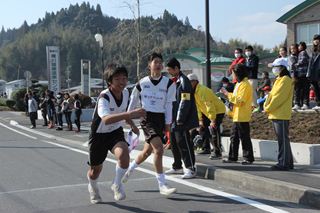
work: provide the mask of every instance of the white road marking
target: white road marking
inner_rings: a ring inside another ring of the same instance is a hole
[[[28,189],[16,190],[4,192],[0,192],[0,196],[2,195],[20,193],[26,193],[40,191],[52,190],[59,189],[72,188],[82,186],[86,186],[89,184],[87,183],[82,183],[78,184],[62,185],[59,186],[45,187]],[[140,182],[142,180],[148,180],[153,179],[153,177],[150,177],[146,178],[131,179],[133,180],[130,179],[130,181],[136,182]],[[111,185],[113,181],[105,181],[103,182],[98,182],[98,185]]]
[[[181,179],[174,177],[166,176],[166,179],[184,185],[188,187],[194,188],[198,190],[203,191],[207,193],[213,194],[242,203],[246,204],[265,211],[267,212],[278,213],[287,213],[289,212],[267,205],[257,201],[245,198],[244,198],[240,196],[225,192],[214,189],[197,184]],[[88,155],[88,152],[82,150],[57,143],[52,142],[43,140],[40,141],[56,146],[67,149],[71,151],[77,152],[83,154]],[[150,170],[138,167],[136,170],[143,172],[148,174],[155,175],[155,172]],[[107,158],[106,157],[106,161],[113,163],[117,163],[117,161],[113,159]],[[170,157],[164,156],[167,160],[163,160],[166,165],[168,162],[168,158]],[[151,156],[145,161],[149,162],[152,161],[152,156]],[[134,150],[130,153],[136,153],[132,155],[136,155],[139,151]],[[9,127],[10,129],[16,132],[20,132],[18,131],[13,129]],[[16,125],[19,126],[19,124]]]
[[[27,134],[14,129],[2,123],[0,123],[0,125],[12,131],[20,134],[32,139],[36,140],[38,138],[29,135]]]

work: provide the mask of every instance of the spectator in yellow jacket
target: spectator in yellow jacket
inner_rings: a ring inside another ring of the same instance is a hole
[[[223,102],[217,97],[211,89],[203,85],[199,84],[198,76],[194,74],[190,74],[186,77],[191,81],[192,87],[195,92],[195,97],[198,114],[200,128],[205,129],[203,130],[209,131],[209,135],[214,134],[208,137],[214,139],[209,141],[213,144],[214,151],[209,158],[213,160],[214,159],[220,159],[222,156],[221,149],[221,143],[220,126],[224,117],[225,111],[225,106]],[[207,146],[210,153],[210,145],[208,142]],[[212,129],[211,133],[208,128]]]
[[[250,134],[250,127],[249,122],[251,119],[252,109],[251,105],[252,101],[252,87],[248,81],[248,75],[247,70],[245,65],[239,64],[235,68],[232,74],[235,79],[237,79],[237,83],[233,92],[234,93],[229,93],[222,87],[221,91],[224,95],[228,97],[229,102],[233,103],[233,109],[231,114],[233,119],[233,123],[232,132],[230,138],[230,142],[229,154],[228,159],[222,161],[225,163],[232,163],[237,162],[238,158],[238,152],[240,140],[241,140],[243,152],[243,158],[242,165],[252,164],[254,160],[252,144]]]
[[[277,78],[272,89],[267,98],[264,104],[264,109],[272,123],[277,137],[279,150],[278,153],[278,163],[270,168],[276,170],[286,170],[293,169],[294,166],[289,137],[289,121],[291,118],[291,112],[293,93],[293,82],[290,76],[290,74],[286,67],[286,63],[283,59],[279,58],[274,61],[272,71]]]

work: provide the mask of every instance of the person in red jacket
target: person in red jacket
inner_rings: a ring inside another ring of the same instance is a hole
[[[229,67],[228,71],[228,75],[229,77],[232,73],[232,72],[237,64],[245,64],[246,60],[244,56],[243,58],[243,50],[240,48],[236,48],[234,52],[235,58],[235,59]],[[236,80],[234,79],[231,81],[234,83],[236,83]]]

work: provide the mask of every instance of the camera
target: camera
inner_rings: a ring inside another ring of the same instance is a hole
[[[193,143],[195,147],[201,147],[203,144],[203,140],[201,136],[200,135],[196,135],[193,140]]]

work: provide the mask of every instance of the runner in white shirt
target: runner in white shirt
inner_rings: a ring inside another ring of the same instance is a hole
[[[88,163],[90,166],[87,175],[89,183],[88,188],[90,195],[90,200],[93,204],[101,202],[97,181],[102,169],[104,161],[109,151],[113,153],[118,162],[116,166],[116,174],[111,188],[114,192],[114,200],[122,200],[126,197],[121,180],[129,165],[129,156],[128,145],[124,139],[123,124],[123,119],[127,122],[135,133],[138,134],[139,130],[134,124],[131,119],[143,117],[145,116],[145,110],[141,108],[126,112],[129,98],[129,93],[127,89],[125,89],[128,79],[128,73],[125,67],[119,67],[115,65],[110,65],[106,70],[106,78],[109,87],[105,90],[101,92],[94,112],[89,139],[89,159]]]
[[[154,165],[156,172],[156,177],[158,181],[160,193],[164,195],[169,195],[176,192],[176,188],[171,188],[167,185],[163,171],[162,156],[163,158],[163,145],[162,140],[165,130],[169,131],[172,120],[172,103],[175,99],[176,87],[174,82],[161,74],[163,67],[162,63],[163,63],[162,55],[157,53],[152,53],[149,58],[148,66],[150,70],[150,75],[141,79],[137,84],[133,90],[128,110],[132,110],[139,104],[147,111],[146,118],[141,120],[141,125],[146,139],[143,150],[139,154],[135,160],[131,163],[122,181],[126,183],[133,170],[140,164],[145,161],[152,152],[154,153]]]

